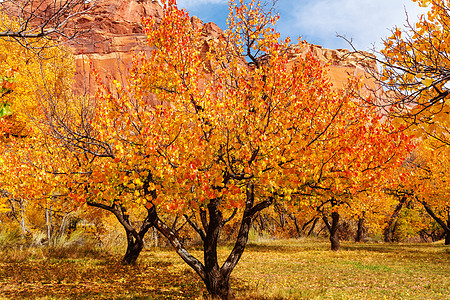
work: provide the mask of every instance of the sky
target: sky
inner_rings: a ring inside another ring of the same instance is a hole
[[[336,36],[338,34],[350,39],[358,50],[371,50],[374,46],[380,51],[382,39],[390,35],[390,30],[396,26],[403,27],[408,19],[412,23],[418,20],[418,16],[424,12],[413,0],[278,0],[276,5],[280,18],[277,28],[283,38],[288,36],[295,42],[300,37],[310,43],[333,49],[349,49],[349,44],[343,39]],[[223,29],[226,29],[226,20],[228,13],[228,0],[178,0],[178,6],[185,8],[193,15],[197,16],[205,22],[213,22]]]

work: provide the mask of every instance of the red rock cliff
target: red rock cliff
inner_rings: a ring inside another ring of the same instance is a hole
[[[78,43],[72,43],[71,48],[76,58],[77,69],[76,78],[76,89],[82,89],[86,86],[92,86],[87,66],[86,59],[90,59],[98,71],[105,78],[107,83],[114,79],[124,82],[126,71],[130,66],[133,55],[142,50],[149,50],[141,23],[142,17],[154,17],[158,19],[162,16],[162,9],[158,1],[150,0],[126,0],[122,1],[106,0],[99,0],[89,14],[76,19],[77,25],[90,30]],[[291,47],[300,49],[299,56],[311,50],[324,64],[328,64],[330,69],[329,77],[335,87],[343,87],[347,81],[348,75],[364,75],[364,69],[361,64],[362,57],[353,54],[349,55],[348,50],[331,50],[303,42]],[[193,16],[192,21],[196,27],[201,25],[206,39],[215,38],[224,32],[214,23],[205,23]],[[367,79],[365,83],[373,87],[374,83]],[[294,63],[297,56],[293,55],[290,64]],[[376,64],[369,66],[376,71]]]

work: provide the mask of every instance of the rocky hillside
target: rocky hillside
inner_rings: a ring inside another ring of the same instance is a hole
[[[125,0],[121,1],[107,0],[99,0],[88,15],[81,17],[76,20],[78,26],[90,30],[87,34],[77,42],[71,45],[77,63],[76,88],[81,90],[86,86],[91,86],[86,58],[90,59],[98,70],[105,78],[107,83],[113,79],[125,81],[125,75],[134,54],[142,50],[150,50],[145,41],[145,36],[140,22],[143,17],[153,17],[160,18],[163,10],[157,0]],[[292,47],[301,49],[299,56],[307,51],[311,51],[317,55],[324,64],[328,64],[330,69],[329,76],[335,87],[343,87],[349,74],[360,76],[364,76],[364,70],[361,64],[362,57],[352,54],[345,50],[339,49],[335,50],[325,49],[321,47],[303,42]],[[205,39],[215,38],[224,32],[215,23],[205,23],[193,16],[192,21],[197,26],[202,26]],[[366,80],[367,84],[373,87],[373,82]],[[370,67],[375,70],[377,66],[373,63]],[[292,56],[292,64],[297,57]]]

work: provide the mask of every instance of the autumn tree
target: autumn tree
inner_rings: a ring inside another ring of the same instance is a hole
[[[384,118],[374,106],[365,106],[363,102],[354,99],[347,103],[335,117],[336,123],[331,125],[321,141],[321,159],[316,163],[314,176],[310,177],[303,188],[303,192],[299,196],[300,205],[314,207],[317,213],[323,220],[330,234],[331,250],[339,250],[339,220],[342,215],[359,220],[366,214],[365,219],[370,222],[369,216],[378,198],[377,194],[381,192],[392,171],[399,167],[413,146],[411,138],[402,132],[402,128],[396,126],[388,119]]]
[[[403,28],[397,27],[392,30],[392,35],[384,40],[384,47],[378,54],[376,59],[381,67],[380,72],[371,72],[374,77],[383,91],[377,94],[382,96],[369,103],[383,108],[387,114],[408,127],[409,130],[427,145],[433,144],[431,152],[440,155],[445,154],[450,144],[450,114],[448,58],[448,53],[450,37],[449,32],[450,8],[448,0],[412,0],[422,7],[427,8],[427,12],[421,15],[417,23],[412,23],[408,20]],[[415,190],[420,190],[424,187],[417,186],[413,189],[405,190],[401,182],[403,178],[396,178],[399,182],[399,189],[395,193],[401,193],[400,200],[392,215],[386,228],[386,240],[390,239],[390,230],[400,210],[409,199],[407,195],[413,195]],[[443,187],[435,185],[436,192],[445,189],[445,182]],[[422,182],[426,186],[425,181],[417,180],[418,176],[412,176],[416,183]],[[437,158],[445,161],[446,156],[441,156]],[[430,149],[429,146],[422,146]],[[429,156],[423,153],[424,157]],[[441,219],[440,224],[444,225]]]
[[[55,183],[51,176],[55,171],[56,162],[48,159],[46,164],[34,158],[42,157],[42,149],[52,149],[44,142],[45,138],[38,127],[32,127],[38,123],[39,117],[35,109],[36,99],[50,95],[59,99],[62,93],[66,92],[71,84],[72,60],[67,51],[55,48],[64,43],[76,41],[81,35],[89,31],[89,24],[79,24],[74,21],[94,8],[96,1],[72,0],[63,1],[5,0],[0,2],[0,35],[1,39],[0,74],[1,89],[0,114],[1,157],[0,162],[1,173],[0,189],[2,200],[0,204],[0,211],[13,218],[19,223],[23,233],[30,233],[30,226],[36,226],[36,217],[32,216],[34,211],[44,209],[47,222],[48,240],[52,235],[53,212],[60,210],[61,206],[52,204],[55,200],[54,186],[50,187],[49,182]],[[54,164],[49,169],[49,160]],[[37,192],[37,187],[43,188]],[[33,157],[31,164],[29,157]]]
[[[450,245],[450,229],[449,231],[450,217],[449,188],[448,185],[449,180],[447,171],[449,166],[449,147],[442,146],[441,143],[436,144],[435,139],[429,138],[423,142],[421,146],[417,149],[404,167],[405,171],[410,173],[407,179],[403,184],[403,188],[408,192],[408,200],[417,202],[433,219],[443,230],[445,234],[445,244]]]
[[[3,205],[14,218],[20,223],[23,233],[28,232],[30,228],[27,223],[27,210],[29,206],[48,208],[52,205],[46,203],[51,197],[54,181],[48,168],[41,168],[45,160],[55,162],[48,156],[44,156],[46,144],[45,137],[39,127],[39,121],[42,116],[37,108],[40,98],[49,96],[60,97],[69,90],[72,83],[71,79],[73,72],[73,61],[71,55],[68,51],[54,47],[47,48],[49,45],[48,41],[36,41],[34,45],[41,48],[40,55],[36,55],[34,49],[25,48],[6,39],[0,40],[1,58],[0,62],[1,84],[0,137],[1,141],[0,148],[0,186]],[[56,155],[53,159],[57,159]]]
[[[443,167],[446,162],[446,153],[450,144],[450,105],[449,90],[448,54],[450,37],[449,33],[450,9],[448,0],[413,0],[423,7],[429,8],[416,23],[407,22],[404,28],[394,28],[391,36],[384,41],[384,48],[381,52],[379,61],[382,68],[380,74],[380,85],[386,90],[383,98],[375,104],[385,107],[391,116],[398,118],[404,124],[408,125],[411,131],[423,141],[418,156],[413,155],[416,159],[409,164],[410,167],[414,165],[411,180],[415,182],[407,192],[411,195],[421,194],[422,190],[432,190],[436,193],[444,193],[443,199],[440,199],[434,209],[427,205],[427,201],[435,201],[443,196],[428,195],[431,197],[417,196],[433,218],[434,210],[438,207],[445,214],[445,198],[446,182],[432,179],[437,176],[443,179],[442,169],[425,167],[428,163],[432,167]],[[439,216],[436,220],[444,229],[449,227]],[[399,205],[407,201],[405,196]],[[435,188],[430,189],[430,181]],[[439,156],[430,157],[432,153]],[[425,170],[429,172],[426,176]],[[421,168],[422,163],[425,169]]]
[[[48,75],[48,65],[55,62],[45,61],[52,56],[51,51],[44,51],[49,47],[54,47],[61,43],[74,40],[82,34],[88,31],[87,27],[82,28],[72,21],[87,12],[94,6],[95,0],[89,4],[83,0],[52,1],[42,0],[5,0],[0,2],[0,32],[2,52],[0,59],[0,80],[1,84],[0,95],[1,100],[0,107],[0,130],[3,142],[5,137],[23,137],[29,134],[24,118],[24,111],[18,107],[25,102],[20,103],[10,99],[17,97],[29,100],[33,92],[35,98],[52,84],[46,86],[38,83],[43,81],[37,78]],[[2,196],[9,199],[9,205],[2,204],[1,209],[11,211],[17,218],[16,211],[23,213],[25,206],[25,199],[15,197],[6,190],[2,190]],[[13,97],[9,97],[17,84],[14,73],[20,74],[20,80],[30,75],[34,80],[26,82],[20,82],[18,90]],[[3,157],[1,163],[12,161],[11,157]],[[26,229],[23,217],[21,219],[22,230]],[[44,81],[53,82],[53,78],[44,78]],[[9,45],[14,42],[21,46]],[[32,101],[30,100],[28,109],[30,109]],[[39,72],[39,64],[41,64],[41,72]],[[10,207],[10,210],[3,207]],[[65,68],[68,64],[63,64]]]
[[[202,26],[190,19],[186,11],[177,9],[175,1],[164,2],[163,16],[158,23],[153,19],[144,20],[149,45],[154,49],[149,53],[136,55],[127,86],[116,85],[116,91],[100,89],[95,98],[56,97],[41,97],[39,110],[43,116],[38,123],[52,150],[47,156],[57,152],[64,163],[57,167],[58,194],[66,195],[74,204],[94,206],[112,212],[126,230],[129,243],[124,262],[133,263],[141,251],[145,234],[153,226],[167,238],[180,256],[203,280],[211,297],[230,298],[230,275],[240,259],[247,243],[249,231],[256,214],[275,203],[292,201],[297,195],[327,192],[327,196],[346,194],[346,189],[356,189],[361,182],[363,187],[380,175],[375,171],[391,161],[398,163],[397,148],[404,149],[403,137],[378,121],[380,117],[359,103],[354,102],[352,89],[358,85],[354,79],[348,89],[333,89],[326,76],[326,70],[313,54],[300,55],[295,47],[289,47],[290,40],[281,41],[273,27],[278,17],[258,2],[230,4],[229,28],[222,37],[206,40],[202,34]],[[203,244],[203,261],[191,255],[167,221],[169,215],[181,215],[198,234]],[[233,249],[220,266],[217,252],[218,242],[225,224],[236,217],[240,224]],[[141,223],[131,221],[129,212],[141,209]],[[161,105],[150,106],[151,95],[156,95]],[[288,59],[297,56],[295,65],[288,67]],[[378,142],[383,147],[374,150]],[[369,135],[367,129],[376,131]]]
[[[449,135],[449,119],[450,107],[448,85],[449,76],[448,67],[449,63],[448,54],[450,36],[449,29],[450,8],[447,0],[412,0],[422,7],[428,7],[427,12],[421,15],[418,22],[412,24],[408,19],[404,28],[397,27],[392,30],[392,35],[384,40],[384,48],[374,57],[365,56],[369,59],[375,59],[381,67],[380,73],[371,71],[373,76],[377,81],[382,92],[378,91],[381,96],[372,102],[386,111],[391,116],[397,118],[414,130],[417,136],[431,137],[448,146],[450,142]],[[358,53],[364,53],[355,49]]]

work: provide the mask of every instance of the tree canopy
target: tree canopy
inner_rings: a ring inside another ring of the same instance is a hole
[[[408,22],[403,29],[399,27],[393,29],[393,34],[384,41],[384,48],[381,52],[381,80],[388,91],[385,104],[395,116],[401,117],[408,124],[417,129],[415,134],[429,136],[449,146],[450,127],[449,122],[450,105],[449,94],[448,50],[450,38],[449,32],[450,8],[447,0],[414,0],[418,5],[429,8],[428,12],[420,16],[420,20],[413,24]]]
[[[335,89],[327,78],[327,68],[310,52],[303,53],[287,39],[282,41],[275,27],[278,16],[273,14],[273,8],[256,1],[231,3],[227,30],[216,38],[206,39],[199,24],[184,10],[178,9],[174,0],[163,1],[163,15],[158,21],[151,18],[143,20],[148,43],[152,51],[135,55],[127,84],[115,83],[115,89],[108,89],[99,82],[99,91],[94,95],[75,96],[70,89],[72,70],[70,56],[59,48],[45,48],[46,60],[33,61],[25,50],[14,55],[24,57],[25,65],[13,66],[20,72],[14,78],[5,73],[4,95],[17,84],[3,113],[24,121],[24,134],[5,134],[1,180],[4,189],[14,196],[45,204],[79,207],[93,206],[113,213],[127,233],[128,247],[123,263],[134,263],[143,247],[143,237],[153,226],[168,239],[179,255],[201,277],[212,297],[230,298],[230,275],[242,256],[255,215],[276,202],[294,209],[320,212],[334,240],[340,214],[363,215],[376,193],[389,183],[389,173],[400,166],[413,147],[412,138],[404,133],[404,125],[396,126],[365,99],[355,97],[361,84],[358,78],[349,78],[347,87]],[[172,216],[183,217],[198,235],[203,245],[203,260],[192,256],[168,222]],[[232,250],[220,266],[217,251],[222,228],[233,219],[240,224]],[[1,47],[12,47],[9,52],[16,51],[17,44],[6,43]],[[154,95],[160,104],[151,105]]]

